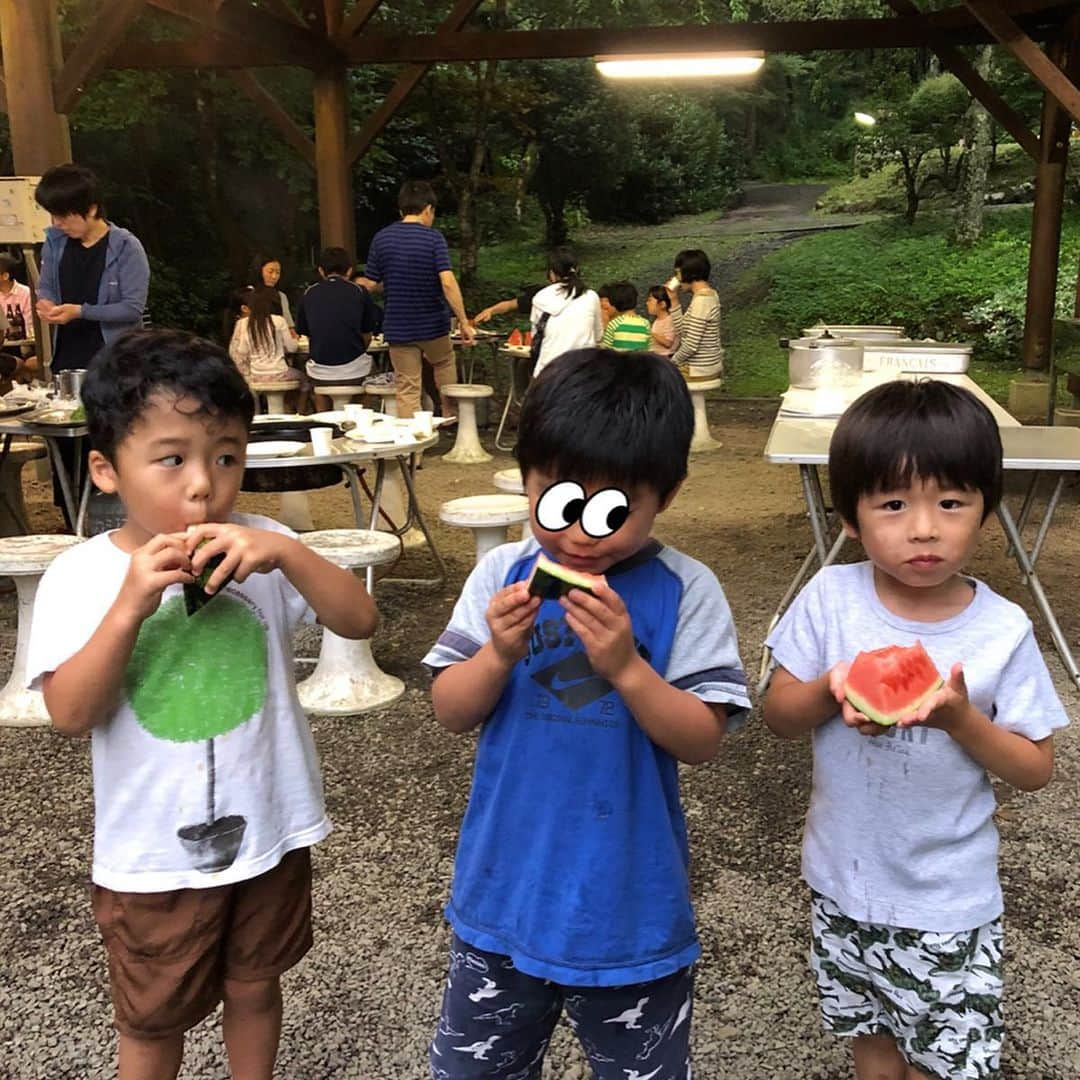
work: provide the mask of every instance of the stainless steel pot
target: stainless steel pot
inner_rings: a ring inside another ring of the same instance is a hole
[[[876,341],[884,339],[901,339],[904,335],[904,328],[899,326],[857,324],[847,325],[821,323],[812,327],[804,328],[802,332],[804,337],[818,337],[828,333],[838,338],[843,338],[858,341]]]
[[[844,338],[835,338],[826,332],[818,337],[809,337],[780,342],[782,347],[788,348],[789,383],[792,388],[816,389],[822,387],[847,385],[859,378],[863,365],[863,343]]]
[[[71,369],[61,371],[54,376],[54,385],[60,398],[64,400],[71,400],[78,401],[81,397],[81,389],[87,373],[86,369]]]

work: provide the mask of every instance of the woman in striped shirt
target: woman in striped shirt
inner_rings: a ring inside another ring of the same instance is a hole
[[[687,310],[683,313],[677,292],[669,286],[668,291],[671,301],[671,318],[681,343],[670,357],[679,367],[688,381],[700,381],[722,377],[723,371],[723,350],[720,337],[720,305],[718,295],[708,282],[712,264],[705,252],[699,249],[685,249],[676,256],[674,266],[679,290],[691,292],[691,300]]]

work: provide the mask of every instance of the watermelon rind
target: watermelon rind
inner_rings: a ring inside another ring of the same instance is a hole
[[[529,595],[539,596],[543,599],[558,599],[576,587],[592,594],[596,580],[595,576],[576,572],[553,562],[541,554],[538,558],[529,582]]]
[[[944,680],[939,678],[937,682],[911,704],[902,709],[891,713],[882,713],[874,710],[859,694],[845,686],[845,696],[849,703],[859,712],[878,725],[885,727],[895,726],[901,719],[916,712],[925,701],[929,697],[943,686]]]

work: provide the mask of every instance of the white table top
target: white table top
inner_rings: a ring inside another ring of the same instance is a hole
[[[412,439],[409,443],[377,443],[367,444],[343,438],[333,440],[334,453],[315,455],[310,444],[294,454],[280,457],[248,458],[246,464],[247,469],[277,469],[326,464],[354,464],[384,459],[405,457],[436,445],[438,441],[438,433],[429,437]]]
[[[969,390],[989,408],[999,426],[1004,448],[1004,467],[1010,469],[1037,469],[1080,470],[1080,429],[1024,427],[965,374],[945,374],[934,377]],[[837,422],[837,417],[800,417],[777,415],[764,451],[765,458],[769,463],[823,465],[828,463],[829,443]],[[866,373],[865,385],[848,394],[849,399],[881,381],[876,373]],[[920,378],[919,374],[903,373],[897,377]]]

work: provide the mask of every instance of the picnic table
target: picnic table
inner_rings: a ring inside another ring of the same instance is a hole
[[[965,374],[939,374],[934,377],[969,390],[990,409],[998,424],[1002,441],[1004,470],[1031,473],[1019,514],[1015,517],[1003,498],[996,513],[1008,542],[1007,550],[1016,560],[1033,599],[1047,625],[1059,655],[1072,681],[1080,688],[1080,671],[1035,567],[1047,538],[1067,476],[1080,473],[1080,427],[1024,427]],[[798,466],[814,543],[788,587],[770,623],[769,634],[813,570],[835,562],[847,538],[835,513],[827,505],[818,469],[828,464],[829,444],[839,416],[798,415],[799,398],[787,393],[771,429],[763,455],[768,463]],[[1039,481],[1048,474],[1053,480],[1038,530],[1030,546],[1022,535],[1038,496]],[[881,380],[878,373],[867,373],[842,396],[847,403]],[[758,692],[765,692],[774,667],[768,648],[763,646]],[[918,373],[897,373],[900,378],[922,378]],[[784,410],[794,400],[794,409]]]

